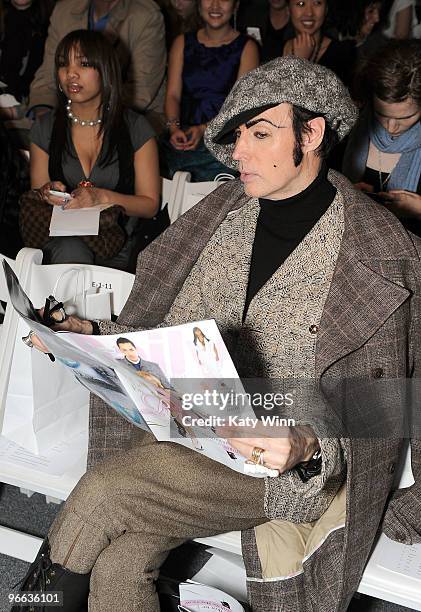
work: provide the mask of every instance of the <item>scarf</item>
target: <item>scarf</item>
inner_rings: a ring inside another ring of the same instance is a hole
[[[359,182],[364,174],[367,162],[370,140],[380,152],[389,153],[400,153],[401,157],[392,172],[388,184],[387,190],[402,189],[413,192],[417,192],[421,171],[421,125],[419,121],[409,129],[397,137],[392,137],[387,131],[372,115],[371,110],[365,109],[361,114],[357,123],[350,134],[349,141],[345,152],[343,164],[343,173],[354,183]]]

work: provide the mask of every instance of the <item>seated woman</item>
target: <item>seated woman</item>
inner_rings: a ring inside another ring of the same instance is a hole
[[[356,0],[351,4],[342,2],[344,0],[335,0],[329,4],[330,10],[330,16],[334,27],[340,41],[351,41],[355,45],[357,58],[358,62],[363,57],[377,50],[377,48],[386,43],[387,39],[382,35],[379,26],[381,19],[383,0]]]
[[[71,209],[95,207],[119,206],[124,214],[130,217],[152,218],[158,212],[160,187],[157,147],[153,131],[143,116],[123,107],[120,67],[112,46],[98,32],[80,30],[68,33],[58,45],[55,60],[59,102],[56,110],[42,115],[32,127],[30,165],[31,187],[38,190],[45,204]],[[111,228],[102,230],[100,221],[100,241],[90,236],[52,237],[43,248],[46,260],[52,263],[94,263],[125,269],[129,261],[131,245],[122,228],[113,223]],[[52,195],[51,189],[70,193],[65,199]],[[108,232],[112,232],[113,242],[107,241]]]
[[[328,0],[288,0],[291,23],[295,32],[295,36],[286,42],[283,49],[283,55],[294,55],[322,65],[332,70],[347,86],[350,82],[355,59],[355,49],[353,44],[348,41],[338,41],[324,35],[324,28],[328,10]]]
[[[161,0],[157,2],[161,7],[164,17],[166,32],[166,38],[167,48],[169,49],[177,36],[183,33],[199,29],[201,22],[196,0]]]
[[[0,118],[5,119],[16,119],[24,116],[25,104],[31,82],[37,69],[42,62],[50,15],[54,5],[53,0],[0,0],[0,81],[5,84],[4,92],[14,97],[0,96]]]
[[[416,4],[415,0],[394,0],[388,12],[388,23],[383,32],[386,37],[399,39],[414,38],[421,38],[421,26],[418,22],[416,11]]]
[[[403,219],[405,226],[421,236],[421,40],[393,41],[369,58],[361,70],[359,81],[361,88],[360,96],[365,104],[357,124],[351,133],[344,158],[343,173],[361,189],[369,193],[374,199],[379,199]]]
[[[289,13],[287,0],[266,0],[266,4],[260,2],[257,6],[248,0],[240,4],[237,23],[238,30],[247,32],[250,36],[254,35],[261,45],[260,52],[261,63],[269,61],[281,55],[285,41],[291,36],[291,27],[289,24]]]
[[[199,0],[199,7],[204,26],[196,32],[187,33],[176,38],[170,52],[168,72],[168,84],[165,105],[168,133],[161,141],[161,158],[163,174],[171,178],[176,171],[181,170],[191,172],[193,181],[203,181],[212,180],[221,172],[232,172],[214,158],[206,148],[203,142],[203,135],[208,121],[215,117],[236,80],[242,75],[258,65],[259,57],[257,43],[234,29],[230,23],[237,4],[236,0],[226,0],[215,7],[212,0]]]

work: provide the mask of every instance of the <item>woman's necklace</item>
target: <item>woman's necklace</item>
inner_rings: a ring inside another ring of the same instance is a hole
[[[388,175],[384,181],[382,178],[382,163],[381,152],[378,148],[378,167],[379,165],[378,172],[379,177],[380,191],[382,192],[384,191],[391,176],[391,171]]]
[[[77,124],[81,125],[83,127],[85,126],[94,127],[102,123],[102,119],[100,118],[93,120],[83,120],[76,116],[72,113],[71,108],[72,101],[69,98],[66,107],[67,115],[71,122],[76,125]]]

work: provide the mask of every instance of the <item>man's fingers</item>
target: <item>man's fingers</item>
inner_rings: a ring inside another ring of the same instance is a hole
[[[31,334],[31,338],[30,338],[34,348],[44,353],[49,353],[50,351],[49,350],[40,338],[35,334]]]

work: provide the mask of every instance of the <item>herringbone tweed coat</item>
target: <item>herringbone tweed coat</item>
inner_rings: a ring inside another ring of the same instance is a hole
[[[394,215],[356,191],[343,176],[331,171],[328,177],[344,198],[344,231],[335,270],[321,319],[316,346],[316,371],[322,387],[328,396],[338,380],[402,379],[420,376],[421,284],[420,241],[406,232]],[[331,530],[325,539],[303,563],[301,571],[281,580],[265,578],[257,551],[254,529],[243,532],[243,550],[249,581],[249,592],[254,612],[344,612],[357,587],[380,525],[390,537],[409,544],[421,541],[421,440],[412,438],[412,466],[416,482],[409,488],[392,494],[393,473],[402,449],[399,435],[359,437],[351,436],[342,440],[347,465],[345,525]],[[124,330],[154,327],[162,322],[202,250],[228,213],[241,207],[249,201],[239,181],[230,181],[208,196],[176,222],[139,257],[134,288],[116,324],[100,323],[101,333],[118,333]],[[90,463],[94,463],[136,442],[133,428],[95,397],[91,402]]]

